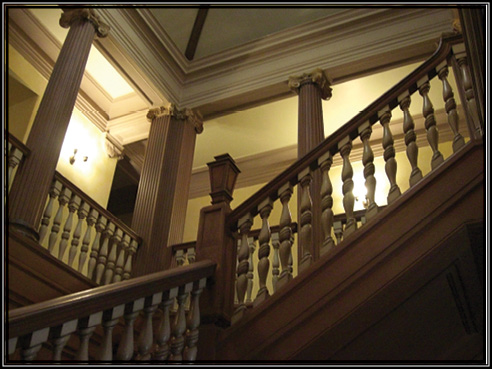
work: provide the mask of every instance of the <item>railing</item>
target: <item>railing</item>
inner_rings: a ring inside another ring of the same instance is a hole
[[[348,237],[364,224],[357,221],[354,211],[354,172],[350,156],[355,140],[360,139],[362,146],[361,162],[367,191],[366,200],[367,209],[363,211],[364,223],[368,225],[378,212],[381,204],[376,204],[376,160],[372,148],[379,144],[384,161],[384,169],[388,181],[387,204],[390,205],[401,196],[403,187],[397,183],[397,165],[409,166],[408,189],[419,182],[426,173],[418,166],[430,166],[430,172],[445,161],[439,147],[439,132],[437,127],[435,111],[429,93],[431,86],[440,81],[443,100],[441,110],[448,120],[453,154],[466,144],[459,130],[459,120],[456,101],[448,78],[449,65],[454,66],[454,73],[468,125],[470,138],[477,138],[479,123],[476,118],[476,109],[469,77],[461,36],[454,34],[443,37],[437,51],[423,64],[394,87],[339,129],[304,157],[296,162],[230,213],[226,220],[227,226],[241,241],[237,253],[237,273],[236,286],[238,305],[232,318],[232,323],[238,321],[245,313],[251,273],[251,229],[256,216],[261,224],[261,230],[258,236],[258,257],[257,270],[259,287],[253,306],[263,301],[273,292],[266,278],[275,278],[275,291],[286,284],[294,277],[292,267],[294,236],[290,206],[292,196],[295,189],[299,192],[297,246],[299,250],[298,270],[300,274],[314,262],[314,255],[323,255],[330,252],[343,239]],[[416,126],[410,112],[411,98],[418,92],[422,99],[422,124],[430,151],[430,163],[420,164],[418,153],[425,140],[417,140]],[[330,170],[339,155],[341,166],[341,192],[338,198],[343,207],[346,218],[345,224],[335,222],[333,212],[335,195]],[[315,196],[321,208],[321,245],[314,245],[315,236],[313,202]],[[407,161],[396,155],[396,143],[391,130],[403,129],[402,140],[406,149]],[[271,242],[278,249],[281,269],[279,276],[270,272],[270,260]],[[278,222],[278,240],[273,237],[271,213],[276,201],[281,210]],[[316,172],[320,172],[322,179],[320,194],[311,194],[311,184]],[[401,128],[389,123],[397,107],[403,116]],[[383,139],[371,140],[372,128],[378,121],[381,126]]]
[[[190,265],[136,278],[111,285],[100,287],[9,311],[8,316],[8,353],[10,362],[25,361],[35,361],[42,345],[53,352],[48,361],[58,361],[67,359],[73,361],[113,361],[113,351],[116,353],[114,359],[120,361],[138,360],[147,361],[192,361],[196,360],[200,320],[199,297],[206,285],[207,279],[212,276],[215,270],[215,263],[205,260]],[[102,336],[100,345],[95,353],[89,351],[91,337],[96,328],[102,326]],[[79,344],[73,357],[63,349],[72,334],[79,335]],[[123,331],[119,337],[119,342],[113,342],[113,330],[120,320],[124,320]],[[155,336],[153,330],[153,317],[160,308],[160,320]],[[138,324],[140,332],[134,343],[134,330],[139,313],[143,320]],[[178,306],[173,317],[170,311],[173,302]],[[185,305],[185,300],[189,298],[189,309]]]
[[[59,173],[56,171],[39,229],[39,243],[48,249],[51,254],[69,265],[97,283],[104,285],[131,278],[132,270],[132,261],[141,243],[140,237],[124,223],[98,204]],[[56,199],[58,204],[55,216],[53,216]]]
[[[192,242],[180,243],[182,244],[172,245],[171,247],[173,251],[172,262],[170,268],[179,267],[185,265],[191,264],[195,262],[196,254],[196,241],[190,241]]]
[[[5,156],[7,159],[7,163],[6,167],[8,168],[7,175],[5,183],[5,193],[8,193],[16,172],[16,169],[21,162],[26,157],[30,154],[30,150],[20,141],[8,132],[8,143],[6,146],[7,152]]]

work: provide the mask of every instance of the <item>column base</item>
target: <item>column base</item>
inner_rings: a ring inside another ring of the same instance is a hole
[[[12,220],[10,221],[9,222],[9,231],[11,231],[16,232],[25,236],[38,243],[39,243],[39,233],[25,222],[21,220]]]

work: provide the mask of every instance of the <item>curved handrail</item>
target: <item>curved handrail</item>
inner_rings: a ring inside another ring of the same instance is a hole
[[[432,78],[437,74],[434,68],[449,57],[452,52],[452,46],[462,42],[462,34],[445,34],[441,38],[439,46],[434,54],[415,70],[362,111],[337,130],[316,147],[277,176],[231,212],[227,221],[228,228],[236,229],[238,220],[250,213],[255,216],[258,212],[257,206],[266,198],[270,197],[274,202],[278,197],[277,191],[286,183],[293,185],[298,183],[297,176],[305,169],[309,167],[314,171],[318,166],[317,160],[329,151],[333,156],[337,151],[337,144],[344,138],[348,136],[353,140],[358,136],[358,127],[367,121],[372,125],[378,121],[378,112],[389,106],[389,111],[398,105],[398,97],[402,94],[407,92],[414,93],[417,89],[417,82],[424,77]]]
[[[156,293],[164,291],[213,276],[217,264],[207,259],[190,265],[185,266],[131,279],[117,283],[75,293],[13,310],[8,312],[8,338],[14,338],[48,327],[53,327],[75,319],[83,318],[95,313],[102,311],[146,297],[151,296]]]

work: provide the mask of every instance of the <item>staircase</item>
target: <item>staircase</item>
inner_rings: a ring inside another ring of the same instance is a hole
[[[483,254],[482,241],[484,205],[483,144],[480,121],[468,76],[463,41],[459,35],[446,35],[433,57],[233,211],[229,205],[237,170],[229,156],[221,156],[209,167],[222,168],[217,173],[224,181],[211,181],[232,186],[212,189],[212,206],[202,209],[197,244],[175,247],[176,268],[131,279],[131,256],[137,252],[138,236],[105,213],[106,223],[98,231],[92,272],[77,276],[79,282],[30,298],[28,290],[9,282],[9,291],[17,296],[8,313],[8,337],[7,364],[68,360],[80,362],[190,361],[207,362],[331,362],[438,361],[459,360],[483,362]],[[8,244],[26,248],[26,253],[36,254],[42,265],[53,265],[67,275],[76,275],[63,262],[53,257],[51,251],[20,235],[10,234]],[[363,219],[354,212],[352,165],[357,154],[362,161],[368,194]],[[331,166],[338,159],[342,166],[343,223],[333,216],[333,192]],[[380,149],[389,186],[386,207],[376,204],[375,155]],[[398,145],[402,145],[411,167],[408,189],[397,185]],[[447,79],[449,65],[453,67],[464,116],[469,133],[459,131],[457,104]],[[439,151],[440,139],[447,134],[438,128],[436,116],[448,121],[452,153],[446,157]],[[34,271],[35,266],[24,267],[21,254],[9,251],[9,263],[19,276]],[[427,92],[441,80],[444,108],[435,110]],[[391,116],[395,108],[403,111],[403,135],[392,135]],[[418,150],[427,145],[431,153],[430,171],[419,169]],[[293,223],[290,210],[294,189],[300,194],[298,225]],[[413,119],[408,106],[421,95],[423,116]],[[315,174],[322,177],[321,191],[313,194],[311,182]],[[256,249],[258,280],[253,280],[251,259]],[[312,226],[317,206],[321,215],[321,231]],[[361,153],[350,155],[356,139],[363,143]],[[250,302],[252,284],[259,285],[255,300]],[[279,221],[271,216],[273,208],[282,209]],[[262,227],[253,237],[254,217]],[[274,257],[270,268],[271,243]],[[298,261],[294,272],[293,259]]]

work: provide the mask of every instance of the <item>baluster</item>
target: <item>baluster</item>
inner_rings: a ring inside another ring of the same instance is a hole
[[[195,261],[196,256],[196,252],[195,247],[189,247],[191,248],[187,249],[187,256],[188,264],[193,264]]]
[[[153,296],[145,298],[145,306],[143,310],[144,314],[144,320],[142,329],[139,336],[137,348],[138,352],[136,359],[142,361],[150,359],[151,355],[151,351],[153,343],[153,331],[152,318],[154,314],[162,300],[163,293],[162,292],[151,295]]]
[[[299,263],[299,273],[308,268],[311,264],[313,260],[312,247],[313,247],[312,242],[312,202],[310,192],[310,185],[312,178],[308,167],[304,171],[299,174],[300,189],[301,193],[300,216],[300,221],[299,242],[301,249],[301,259]]]
[[[13,180],[13,176],[12,175],[13,171],[21,161],[23,157],[23,155],[22,151],[14,147],[14,148],[9,149],[8,160],[8,187],[9,189],[11,185]]]
[[[279,238],[279,234],[277,233],[273,233],[271,238],[272,240],[272,244],[274,252],[273,254],[272,267],[272,282],[273,292],[276,292],[277,288],[277,285],[280,272],[279,268],[280,264],[279,257],[279,249],[280,245]]]
[[[466,57],[464,45],[462,44],[460,45],[453,46],[453,51],[456,55],[457,62],[459,66],[461,71],[463,87],[465,91],[465,97],[467,101],[468,109],[471,115],[472,125],[475,129],[475,132],[471,133],[477,138],[481,138],[483,134],[482,127],[478,115],[478,110],[473,88],[472,81]]]
[[[259,290],[256,298],[253,304],[255,307],[265,300],[269,297],[269,292],[266,284],[266,280],[268,275],[270,262],[268,258],[270,254],[270,244],[269,244],[271,233],[268,219],[273,208],[273,204],[272,200],[268,198],[259,205],[259,210],[262,221],[262,226],[258,238],[259,243],[258,260]]]
[[[125,234],[120,244],[120,249],[118,257],[115,268],[115,273],[113,277],[113,283],[121,281],[124,266],[125,258],[125,254],[129,252],[128,251],[131,239],[129,235]]]
[[[69,214],[65,223],[59,246],[58,259],[61,260],[63,259],[68,243],[69,238],[72,230],[73,220],[73,215],[78,209],[80,205],[81,200],[79,196],[73,195],[68,204]]]
[[[331,233],[332,233],[333,219],[334,218],[332,208],[333,204],[332,191],[332,184],[329,175],[329,171],[333,162],[332,156],[330,152],[328,152],[318,160],[321,172],[322,179],[321,190],[321,207],[322,211],[321,218],[321,224],[324,236],[323,244],[320,250],[320,256],[330,251],[334,246],[334,242]]]
[[[61,361],[61,356],[63,349],[66,344],[72,333],[76,331],[77,325],[77,319],[65,323],[60,326],[53,328],[50,332],[50,336],[53,346],[53,361]]]
[[[78,270],[81,274],[87,257],[87,253],[89,249],[89,245],[91,236],[91,230],[95,223],[99,215],[96,209],[91,209],[91,210],[87,218],[87,226],[85,234],[83,240],[80,254],[79,255]]]
[[[124,316],[125,324],[124,331],[120,340],[120,341],[115,359],[125,361],[131,360],[134,354],[134,322],[140,312],[144,307],[145,298],[142,298],[135,301],[125,305],[125,311]]]
[[[185,333],[186,329],[185,302],[189,292],[192,290],[193,284],[189,283],[179,288],[177,298],[178,308],[172,328],[172,335],[173,335],[170,346],[171,350],[171,356],[170,360],[175,361],[182,361],[183,359],[182,353],[184,348],[185,340],[183,334]]]
[[[337,245],[341,243],[343,232],[342,222],[341,221],[337,221],[333,223],[334,233],[337,241]]]
[[[422,179],[422,173],[418,166],[418,147],[416,143],[416,135],[414,129],[414,124],[413,119],[409,111],[409,107],[411,103],[411,99],[408,94],[402,98],[400,104],[400,108],[403,112],[404,116],[404,123],[403,128],[405,135],[405,143],[407,147],[406,151],[408,159],[411,165],[412,170],[410,176],[409,183],[411,188],[415,184]]]
[[[341,178],[343,183],[342,187],[343,197],[343,206],[346,214],[347,220],[343,234],[344,239],[345,238],[357,229],[357,223],[355,219],[353,211],[354,207],[354,197],[353,192],[354,184],[352,179],[353,175],[353,170],[349,158],[352,147],[352,142],[349,136],[339,141],[338,148],[343,159],[342,173]]]
[[[101,311],[79,320],[77,333],[79,337],[80,344],[76,354],[73,360],[82,361],[89,361],[89,354],[88,356],[89,349],[89,340],[96,328],[102,321],[103,312]]]
[[[69,252],[69,257],[68,264],[73,267],[73,263],[75,259],[76,254],[82,230],[82,224],[87,216],[90,208],[89,204],[85,202],[80,206],[78,213],[78,222],[72,237],[71,246]]]
[[[177,249],[176,252],[175,256],[176,264],[178,267],[183,266],[185,261],[184,250],[182,249]]]
[[[20,338],[19,342],[21,347],[20,354],[22,361],[33,361],[36,357],[43,343],[47,341],[49,333],[50,328],[43,328]]]
[[[383,127],[383,142],[385,166],[385,171],[389,180],[390,184],[390,189],[387,198],[388,205],[395,200],[401,195],[400,189],[396,182],[397,164],[395,157],[395,150],[393,144],[393,138],[389,127],[389,123],[391,118],[391,111],[383,111],[380,116],[380,122]]]
[[[443,157],[438,148],[438,131],[434,115],[434,111],[433,106],[428,96],[428,93],[430,89],[430,85],[428,81],[419,86],[419,94],[423,97],[423,114],[425,118],[425,127],[427,131],[427,136],[429,144],[433,152],[433,156],[431,162],[431,168],[434,169],[444,161]]]
[[[282,271],[281,272],[277,284],[277,289],[289,282],[292,278],[292,272],[290,266],[293,263],[289,263],[292,257],[292,230],[290,225],[291,223],[291,213],[289,208],[289,204],[293,191],[293,187],[288,183],[280,188],[278,192],[279,197],[282,204],[282,210],[279,224],[280,228],[279,235],[279,240],[280,244],[279,249],[279,254]]]
[[[154,353],[153,360],[160,361],[167,360],[169,355],[170,351],[169,341],[171,337],[170,310],[171,305],[173,304],[174,300],[178,293],[178,288],[176,287],[165,293],[161,305],[162,315],[159,329],[156,337],[157,347]]]
[[[453,152],[455,152],[465,145],[463,136],[459,132],[459,117],[456,108],[456,103],[454,98],[454,94],[450,85],[447,78],[449,73],[448,67],[446,64],[439,70],[438,74],[439,78],[442,82],[443,86],[443,98],[445,102],[445,109],[448,116],[448,123],[452,130],[454,137],[452,146],[453,148]]]
[[[125,305],[120,305],[104,312],[102,324],[103,328],[103,335],[101,345],[98,353],[96,359],[103,361],[112,361],[113,357],[112,338],[112,332],[120,317],[123,316],[124,312]]]
[[[206,279],[204,278],[194,283],[193,288],[191,292],[191,298],[190,309],[188,313],[187,320],[187,331],[185,341],[185,349],[183,353],[183,359],[186,361],[195,361],[197,354],[197,345],[199,337],[200,315],[199,303],[199,299],[204,287],[206,286]]]
[[[111,238],[112,246],[107,260],[106,267],[104,275],[103,285],[106,285],[112,282],[114,272],[116,259],[117,255],[117,250],[121,241],[122,241],[123,231],[118,227]]]
[[[43,214],[43,219],[42,217],[39,233],[39,244],[43,244],[42,243],[47,233],[48,228],[52,215],[53,207],[53,203],[56,198],[60,195],[62,189],[62,185],[58,180],[54,180],[50,189],[48,203]]]
[[[96,275],[95,282],[100,284],[107,261],[108,249],[109,240],[111,239],[115,229],[115,225],[110,221],[103,232],[103,242],[99,252],[97,261],[96,270]]]
[[[248,281],[247,274],[249,267],[249,255],[248,234],[252,225],[252,218],[250,214],[248,214],[238,221],[241,237],[241,243],[238,254],[237,279],[236,286],[237,296],[239,305],[234,312],[233,316],[231,319],[231,324],[233,324],[242,318],[245,312],[246,308],[244,301]]]
[[[365,184],[367,191],[366,199],[367,203],[367,208],[365,216],[367,219],[371,219],[373,217],[377,214],[378,210],[377,203],[376,205],[375,200],[376,180],[374,176],[375,171],[375,167],[373,163],[374,159],[374,155],[370,145],[369,141],[372,131],[371,126],[368,121],[359,127],[358,131],[360,138],[363,143],[363,157],[362,161],[364,166],[364,172]]]
[[[256,248],[256,244],[254,238],[248,238],[249,252],[249,266],[247,276],[248,280],[247,283],[247,287],[246,298],[245,302],[248,303],[252,302],[252,291],[253,287],[254,269],[253,256]]]
[[[54,256],[54,248],[59,232],[63,214],[63,210],[65,206],[68,202],[71,196],[71,190],[65,187],[58,198],[59,206],[52,225],[51,232],[49,239],[49,243],[48,250]]]
[[[105,216],[101,215],[99,218],[95,227],[96,229],[96,235],[92,245],[89,263],[88,268],[88,275],[87,273],[88,278],[93,279],[95,277],[94,273],[97,261],[99,251],[100,247],[100,242],[102,233],[106,227],[107,223],[107,220]]]
[[[132,239],[130,245],[128,252],[128,254],[123,273],[123,280],[127,280],[131,277],[132,267],[132,260],[133,256],[136,252],[138,247],[138,244],[136,240]]]

